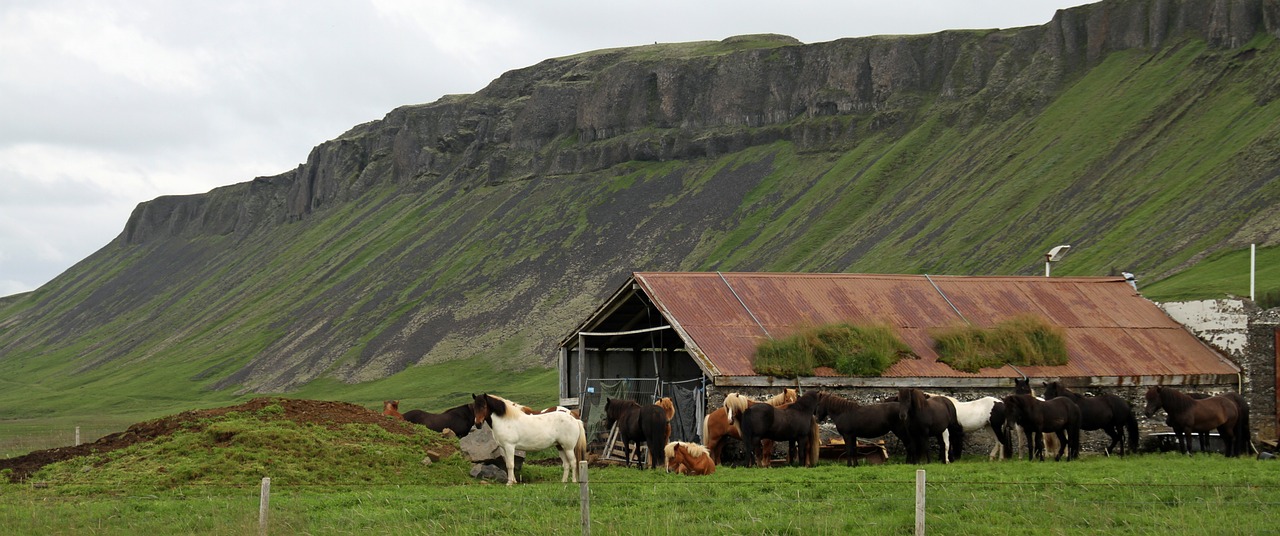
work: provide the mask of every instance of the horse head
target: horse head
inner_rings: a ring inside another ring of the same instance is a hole
[[[1046,400],[1058,397],[1063,395],[1062,391],[1064,389],[1058,381],[1044,382],[1045,391],[1043,396]]]
[[[737,419],[744,410],[748,407],[749,403],[748,399],[743,395],[736,393],[731,393],[725,397],[724,406],[726,410],[726,416],[729,424],[736,425]]]
[[[804,395],[799,397],[790,407],[803,411],[810,414],[815,414],[821,404],[822,399],[826,396],[822,391],[807,391]]]
[[[1162,396],[1164,387],[1157,385],[1149,388],[1145,395],[1146,404],[1144,412],[1146,417],[1150,418],[1158,411],[1162,409]]]
[[[486,393],[479,395],[473,394],[473,401],[471,408],[474,415],[474,420],[473,427],[478,428],[485,422],[491,422],[491,412],[490,405],[491,397]]]
[[[916,409],[917,405],[916,396],[922,396],[919,391],[913,388],[900,388],[897,396],[898,412],[898,417],[901,422],[908,422],[911,414]]]
[[[1031,386],[1030,378],[1023,377],[1025,378],[1014,378],[1015,388],[1015,394],[1029,394],[1034,396],[1034,392]]]

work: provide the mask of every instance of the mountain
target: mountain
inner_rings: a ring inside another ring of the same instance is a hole
[[[1110,0],[1061,11],[1041,27],[847,39],[807,45],[777,34],[594,51],[510,71],[478,92],[400,108],[317,146],[297,169],[196,195],[163,197],[138,205],[118,238],[35,292],[0,302],[0,373],[11,386],[180,394],[209,389],[237,392],[284,392],[323,378],[358,383],[391,376],[411,366],[477,357],[502,370],[552,365],[556,344],[632,271],[739,270],[987,274],[1038,274],[1049,247],[1071,243],[1073,252],[1054,274],[1105,275],[1128,269],[1151,281],[1173,274],[1216,252],[1254,242],[1272,246],[1280,236],[1280,4],[1275,0]]]

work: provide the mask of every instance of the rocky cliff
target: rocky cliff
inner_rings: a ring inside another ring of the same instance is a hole
[[[9,357],[57,354],[83,371],[125,363],[182,361],[194,385],[264,391],[287,389],[326,375],[354,382],[387,376],[413,364],[480,355],[510,367],[552,363],[555,344],[632,270],[706,269],[987,273],[1034,273],[1042,246],[1077,237],[1077,273],[1103,274],[1120,266],[1166,274],[1232,242],[1275,239],[1279,141],[1272,102],[1280,92],[1280,3],[1274,0],[1111,0],[1060,11],[1045,26],[847,39],[808,45],[777,34],[589,52],[508,72],[477,93],[401,108],[316,147],[298,169],[197,195],[164,197],[139,205],[117,240],[24,301],[0,311],[0,351]],[[1252,126],[1233,137],[1218,120],[1225,112]],[[1134,236],[1153,227],[1161,236]]]

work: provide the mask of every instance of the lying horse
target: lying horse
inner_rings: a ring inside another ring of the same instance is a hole
[[[638,468],[656,468],[663,464],[663,451],[669,437],[669,424],[665,408],[656,404],[642,405],[632,400],[614,399],[607,399],[605,408],[606,420],[606,428],[612,429],[616,424],[619,438],[624,444],[625,465],[630,466],[634,446]],[[642,466],[639,459],[639,442],[644,442],[648,449],[647,459]]]
[[[923,391],[913,388],[901,388],[897,397],[899,420],[906,433],[902,439],[907,452],[907,462],[914,464],[929,461],[928,444],[931,437],[938,439],[940,444],[940,460],[944,463],[950,463],[951,442],[963,442],[964,431],[958,421],[955,407],[947,397],[927,397]]]
[[[1059,438],[1059,448],[1054,460],[1061,460],[1065,449],[1068,461],[1078,457],[1081,414],[1079,407],[1067,398],[1058,398],[1042,401],[1030,394],[1016,394],[1004,397],[1002,401],[1005,405],[1010,420],[1022,427],[1028,449],[1028,460],[1034,459],[1037,450],[1033,434],[1053,433]],[[1044,459],[1042,450],[1039,458]]]
[[[767,404],[753,404],[740,414],[729,412],[730,421],[740,423],[743,441],[750,453],[748,464],[753,465],[763,449],[760,440],[789,441],[789,457],[793,462],[798,461],[810,468],[816,461],[815,453],[818,440],[818,428],[815,414],[821,393],[817,391],[810,391],[799,397],[796,402],[780,408]]]
[[[667,472],[675,472],[687,475],[709,475],[715,472],[716,465],[712,459],[709,450],[704,446],[693,443],[676,441],[668,443],[664,450],[666,461]]]
[[[434,431],[442,433],[446,429],[451,430],[459,439],[468,435],[476,420],[471,404],[465,404],[446,410],[441,413],[437,414],[415,409],[407,411],[403,415],[404,420],[424,426]]]
[[[1129,451],[1136,454],[1138,446],[1138,425],[1135,414],[1127,401],[1117,395],[1106,393],[1094,396],[1085,396],[1072,391],[1057,381],[1047,382],[1044,396],[1046,400],[1062,397],[1072,400],[1081,409],[1081,422],[1080,427],[1082,431],[1103,430],[1112,441],[1103,451],[1109,456],[1119,446],[1118,454],[1123,456],[1125,452],[1124,436],[1127,429],[1129,436]]]
[[[1247,404],[1239,394],[1227,393],[1202,399],[1195,399],[1173,388],[1162,386],[1151,386],[1145,395],[1146,403],[1145,413],[1147,417],[1162,409],[1169,415],[1168,422],[1178,440],[1180,453],[1191,454],[1191,434],[1205,432],[1216,428],[1224,443],[1224,456],[1233,457],[1245,453],[1251,443]]]
[[[711,454],[713,461],[717,464],[721,463],[725,437],[742,440],[740,425],[729,421],[728,414],[729,410],[739,413],[751,405],[758,403],[747,398],[737,393],[730,393],[726,398],[723,406],[709,413],[704,419],[704,444]],[[777,407],[795,402],[797,398],[797,391],[792,388],[787,388],[783,392],[768,399],[763,402]],[[773,448],[773,442],[769,440],[764,440],[762,449],[765,453],[765,459],[756,461],[764,466],[769,466],[769,458]]]
[[[571,474],[573,483],[579,479],[577,461],[586,459],[586,438],[584,425],[567,412],[554,411],[547,413],[530,415],[523,412],[519,405],[498,396],[485,394],[473,395],[472,411],[475,417],[473,425],[478,427],[483,423],[489,424],[495,440],[501,448],[507,473],[507,486],[516,484],[514,472],[514,458],[516,449],[539,450],[555,446],[563,464],[562,482],[568,482]]]

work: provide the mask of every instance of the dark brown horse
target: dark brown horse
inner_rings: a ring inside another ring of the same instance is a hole
[[[1131,453],[1136,453],[1138,446],[1138,425],[1135,413],[1127,401],[1113,394],[1106,393],[1092,396],[1086,396],[1072,391],[1056,380],[1045,384],[1046,388],[1044,394],[1046,400],[1062,397],[1068,398],[1077,404],[1081,411],[1081,420],[1080,427],[1082,431],[1103,430],[1112,441],[1104,450],[1108,456],[1119,446],[1118,452],[1122,457],[1125,453],[1125,432],[1129,434],[1129,449]]]
[[[749,407],[740,415],[732,415],[733,422],[740,423],[743,441],[750,453],[748,464],[754,464],[762,449],[761,440],[789,441],[789,458],[792,462],[799,461],[806,467],[810,467],[816,462],[814,452],[818,439],[817,435],[818,429],[815,415],[820,392],[811,390],[798,398],[796,402],[780,408],[767,404],[756,404]]]
[[[1037,433],[1055,433],[1060,443],[1054,460],[1061,460],[1065,451],[1068,460],[1072,460],[1079,456],[1079,439],[1081,415],[1080,408],[1072,401],[1063,397],[1042,401],[1030,394],[1016,394],[1002,398],[1009,420],[1021,425],[1027,443],[1029,460],[1036,458],[1036,442],[1033,435]],[[1039,455],[1043,461],[1043,451]]]
[[[846,466],[855,466],[857,462],[856,448],[858,438],[872,439],[884,436],[892,432],[905,442],[905,428],[900,425],[897,402],[889,402],[863,405],[854,400],[849,399],[830,393],[822,393],[819,400],[816,415],[818,423],[830,419],[843,439],[847,449]]]
[[[936,438],[940,445],[940,462],[950,463],[951,442],[963,442],[964,430],[958,421],[955,407],[949,398],[940,396],[930,397],[918,388],[901,388],[897,396],[898,418],[906,435],[902,439],[907,452],[907,462],[912,464],[929,462],[928,447],[930,438]]]
[[[1191,434],[1217,430],[1224,443],[1224,456],[1233,457],[1244,453],[1249,447],[1251,433],[1249,428],[1247,404],[1239,394],[1227,393],[1202,399],[1195,399],[1173,388],[1164,386],[1151,386],[1145,395],[1146,403],[1145,413],[1147,417],[1162,409],[1169,415],[1168,422],[1178,440],[1180,452],[1191,454]]]
[[[469,434],[474,425],[476,419],[471,404],[466,404],[446,410],[441,413],[437,414],[415,409],[407,411],[403,415],[404,420],[427,427],[437,432],[442,432],[446,429],[450,429],[458,438],[462,438]]]
[[[620,399],[607,399],[605,408],[606,420],[606,428],[612,429],[616,424],[619,439],[624,442],[625,465],[630,466],[632,453],[636,454],[637,468],[655,468],[665,465],[664,456],[664,448],[667,443],[669,430],[666,409],[656,404],[642,405],[635,401]],[[639,442],[644,442],[648,449],[648,455],[645,464],[641,465],[639,458]]]

